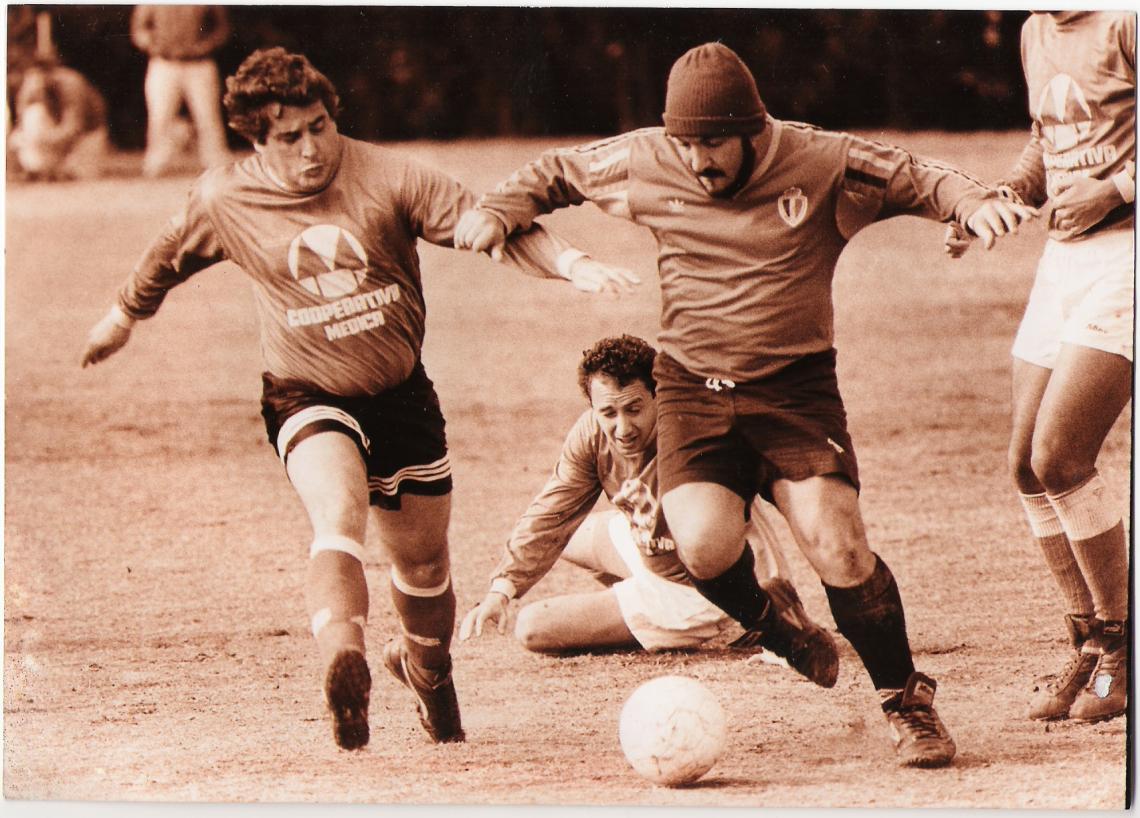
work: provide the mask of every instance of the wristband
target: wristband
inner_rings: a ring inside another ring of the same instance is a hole
[[[1130,204],[1135,200],[1135,181],[1127,170],[1122,170],[1111,177],[1111,180],[1117,189],[1125,203]]]
[[[568,280],[572,280],[571,271],[572,265],[581,258],[587,257],[587,254],[575,248],[570,248],[563,251],[556,259],[556,268],[560,276]]]
[[[516,589],[511,581],[503,577],[497,577],[492,582],[489,592],[498,593],[506,597],[508,602],[514,598]]]
[[[118,326],[129,331],[133,326],[136,320],[124,312],[118,304],[114,304],[111,309],[108,317]]]

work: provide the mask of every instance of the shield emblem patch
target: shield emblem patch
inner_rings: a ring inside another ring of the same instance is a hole
[[[777,204],[779,214],[785,223],[794,228],[800,224],[806,216],[808,208],[808,200],[799,187],[790,187],[779,197]]]

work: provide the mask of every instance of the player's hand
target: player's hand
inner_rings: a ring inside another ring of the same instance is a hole
[[[1020,224],[1036,217],[1039,213],[1036,209],[1016,202],[999,199],[988,199],[966,219],[966,226],[972,234],[982,239],[985,250],[991,249],[998,237],[1016,233]]]
[[[576,289],[584,292],[609,294],[617,296],[633,292],[636,285],[640,284],[640,279],[632,271],[600,262],[584,255],[572,263],[569,269],[570,280]]]
[[[456,226],[453,241],[454,248],[488,253],[493,260],[501,262],[507,235],[507,228],[497,217],[477,209],[471,209],[462,215]]]
[[[459,639],[464,642],[472,636],[481,636],[484,626],[489,623],[496,623],[498,632],[502,634],[506,634],[508,600],[505,595],[496,591],[488,593],[479,605],[471,610],[464,618],[459,629]]]
[[[129,340],[131,333],[131,329],[122,325],[116,311],[112,311],[106,315],[89,331],[86,347],[82,357],[81,365],[83,368],[98,363],[121,349]]]
[[[1052,226],[1072,236],[1079,235],[1097,224],[1115,207],[1123,203],[1120,193],[1111,179],[1101,180],[1085,177],[1072,177],[1058,185],[1058,192],[1052,197],[1053,209],[1050,221]]]
[[[944,238],[944,252],[954,260],[962,257],[974,239],[961,224],[955,221],[948,225]]]

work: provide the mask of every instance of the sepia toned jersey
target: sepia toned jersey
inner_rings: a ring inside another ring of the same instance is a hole
[[[691,585],[659,506],[656,444],[634,457],[623,455],[605,435],[591,410],[584,411],[568,434],[553,473],[514,527],[506,547],[506,553],[493,574],[491,588],[513,598],[521,597],[551,569],[581,524],[591,512],[602,494],[627,517],[641,560],[651,572],[667,580]],[[774,532],[759,507],[754,505],[746,538],[757,546],[778,549]]]
[[[1023,26],[1021,48],[1032,124],[1031,137],[1007,183],[1027,203],[1040,206],[1076,175],[1104,180],[1126,169],[1135,177],[1136,126],[1135,109],[1136,77],[1136,15],[1131,12],[1080,12],[1033,13]],[[1123,203],[1081,238],[1106,227],[1134,225],[1134,205]],[[1050,236],[1058,240],[1077,238],[1051,225]]]
[[[746,184],[731,198],[713,198],[703,189],[675,143],[661,128],[648,128],[574,148],[550,150],[481,199],[479,207],[500,218],[510,228],[526,228],[534,217],[557,208],[591,201],[606,212],[648,227],[656,237],[662,301],[660,347],[695,375],[744,381],[765,377],[799,357],[834,346],[832,284],[836,263],[847,241],[870,222],[896,215],[916,214],[944,221],[965,218],[995,193],[966,174],[936,162],[920,159],[898,148],[843,133],[827,132],[804,124],[768,118],[772,139]]]
[[[456,222],[475,198],[453,178],[381,147],[343,137],[343,151],[337,171],[328,186],[315,193],[290,193],[271,181],[257,153],[235,164],[205,172],[192,187],[183,211],[148,249],[119,294],[119,306],[129,316],[142,319],[154,314],[170,289],[201,270],[223,260],[233,260],[252,280],[265,366],[275,377],[301,380],[333,394],[348,396],[374,394],[405,381],[419,357],[425,333],[425,305],[416,239],[450,247]],[[505,255],[528,274],[557,278],[556,258],[567,246],[540,228],[508,243]]]

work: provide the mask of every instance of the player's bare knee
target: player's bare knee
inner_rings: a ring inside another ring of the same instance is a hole
[[[450,568],[447,558],[441,558],[428,561],[421,561],[393,558],[393,570],[404,583],[412,587],[422,589],[433,588],[446,584],[450,575]]]
[[[546,652],[552,649],[547,630],[544,626],[544,605],[539,602],[524,607],[519,611],[516,621],[514,634],[516,638],[523,647],[534,652]]]
[[[1031,459],[1032,471],[1038,483],[1050,494],[1060,494],[1078,485],[1087,479],[1095,469],[1095,462],[1090,462],[1062,444],[1056,445],[1046,440],[1035,444]]]

